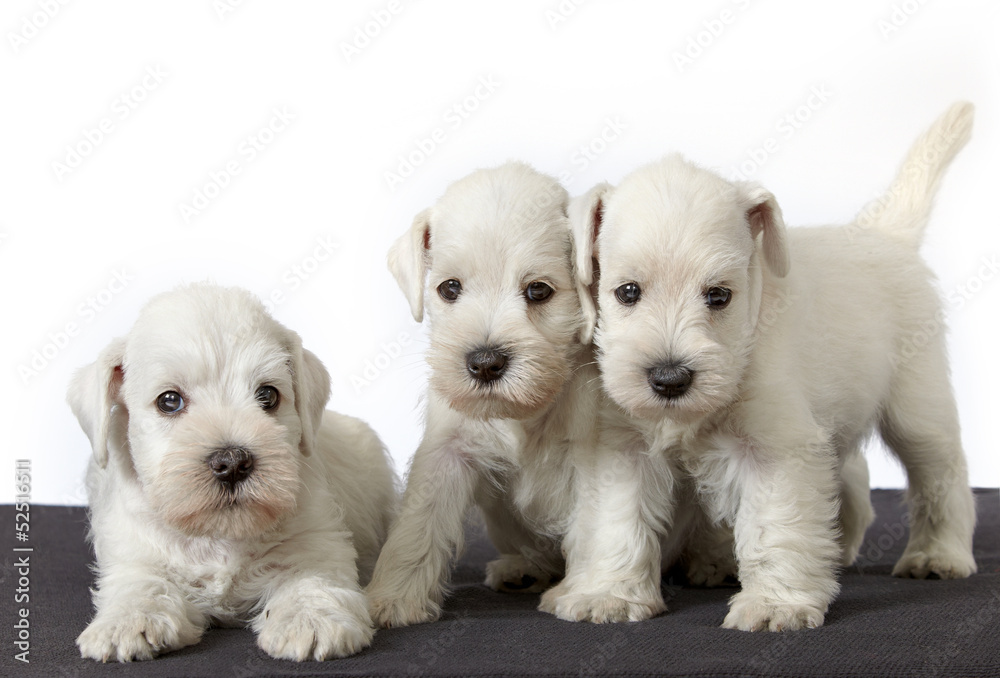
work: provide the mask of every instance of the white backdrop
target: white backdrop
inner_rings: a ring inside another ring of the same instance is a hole
[[[367,419],[380,433],[402,471],[420,438],[418,398],[425,385],[425,338],[383,263],[390,243],[452,181],[476,168],[519,158],[561,178],[573,194],[601,180],[616,181],[636,166],[674,149],[733,178],[740,172],[773,190],[792,226],[845,221],[887,186],[912,139],[954,100],[971,99],[978,106],[975,137],[946,176],[924,250],[947,296],[953,369],[974,485],[1000,485],[1000,465],[989,423],[1000,409],[996,266],[1000,231],[993,199],[1000,184],[1000,68],[1000,3],[968,0],[941,2],[849,0],[835,3],[729,1],[690,3],[643,1],[458,2],[453,1],[295,2],[199,0],[154,3],[6,0],[0,13],[0,122],[0,271],[4,292],[0,449],[0,502],[14,499],[14,459],[31,459],[35,503],[83,504],[82,479],[90,447],[63,400],[68,379],[113,337],[127,331],[144,300],[181,282],[205,279],[247,287],[269,300],[278,319],[299,332],[335,375],[331,407]],[[893,461],[876,449],[869,455],[874,487],[902,487],[903,477]]]

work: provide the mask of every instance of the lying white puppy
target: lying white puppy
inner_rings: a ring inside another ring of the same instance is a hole
[[[604,387],[619,409],[608,409],[592,474],[602,477],[566,542],[587,544],[567,554],[567,578],[543,597],[543,606],[563,618],[611,621],[647,618],[665,609],[659,586],[659,542],[676,514],[676,478],[693,476],[699,500],[716,521],[733,525],[741,591],[733,597],[725,628],[787,630],[819,626],[838,589],[837,562],[854,559],[869,515],[868,492],[849,488],[865,468],[856,461],[865,439],[876,430],[904,465],[909,478],[910,540],[893,573],[899,576],[961,578],[977,571],[971,550],[975,513],[948,373],[940,298],[918,251],[935,192],[945,168],[970,137],[973,106],[958,103],[915,143],[891,190],[848,227],[786,230],[775,197],[755,184],[728,182],[673,155],[636,171],[615,188],[596,186],[574,224],[583,283],[592,281],[591,257],[599,261],[599,326],[596,335]],[[845,532],[838,546],[838,505]]]
[[[395,479],[380,441],[364,423],[323,409],[331,391],[329,376],[317,357],[302,348],[300,337],[271,318],[257,299],[245,291],[198,284],[160,295],[147,304],[128,336],[114,340],[95,363],[81,369],[70,386],[68,400],[94,448],[87,479],[91,508],[91,537],[97,557],[96,617],[76,641],[83,656],[103,661],[145,659],[198,642],[207,626],[249,623],[258,634],[258,645],[271,656],[299,660],[338,657],[355,653],[370,644],[374,630],[360,585],[374,565],[395,505]]]
[[[474,503],[482,509],[490,536],[501,555],[488,565],[486,583],[497,590],[538,592],[563,571],[559,540],[575,504],[574,457],[579,449],[596,443],[595,420],[598,379],[588,344],[596,312],[588,290],[577,283],[566,211],[567,194],[558,182],[518,162],[478,171],[452,184],[437,204],[417,216],[411,229],[396,242],[389,255],[389,266],[408,299],[415,320],[423,319],[425,297],[432,322],[428,360],[432,369],[424,435],[412,462],[400,515],[389,536],[368,589],[375,621],[389,627],[435,620],[440,614],[451,559],[462,546],[464,518]]]

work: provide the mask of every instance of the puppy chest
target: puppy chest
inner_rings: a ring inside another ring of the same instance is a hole
[[[262,589],[262,582],[273,566],[260,561],[259,556],[251,552],[224,555],[220,557],[206,558],[200,562],[188,562],[175,571],[175,580],[181,586],[189,600],[217,620],[223,622],[246,622],[246,615],[258,600]]]
[[[526,523],[544,531],[553,531],[564,522],[573,502],[573,481],[571,467],[560,460],[551,461],[526,465],[513,477],[510,489],[515,505],[519,508]]]

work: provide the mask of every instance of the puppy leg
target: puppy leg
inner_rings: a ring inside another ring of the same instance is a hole
[[[841,528],[840,541],[842,548],[841,564],[846,567],[854,563],[862,545],[867,529],[874,520],[875,516],[871,501],[870,483],[867,463],[859,449],[856,447],[842,456],[842,466],[840,474],[840,524]]]
[[[317,563],[315,568],[298,569],[270,585],[271,592],[261,601],[262,611],[253,619],[252,627],[258,635],[257,642],[259,647],[274,658],[298,661],[313,659],[318,661],[352,655],[370,645],[374,631],[365,596],[356,583],[356,573],[331,574],[324,565]],[[340,547],[352,551],[347,541]]]
[[[257,645],[272,657],[297,661],[312,659],[319,661],[351,655],[370,645],[374,631],[366,599],[358,583],[357,554],[352,542],[352,535],[343,522],[334,518],[336,511],[330,511],[331,524],[318,527],[310,517],[288,527],[292,534],[278,546],[270,549],[262,560],[254,566],[255,579],[250,583],[258,592],[257,613],[251,624],[257,635]]]
[[[558,540],[532,531],[523,524],[505,497],[492,495],[479,501],[491,541],[500,553],[500,557],[487,564],[485,584],[494,590],[512,593],[539,593],[547,589],[552,579],[563,574],[564,564],[559,549],[560,545]]]
[[[76,640],[82,656],[104,662],[111,660],[122,662],[151,659],[158,655],[197,643],[208,623],[206,618],[195,606],[188,602],[180,589],[163,576],[136,564],[126,564],[103,568],[93,599],[97,608],[96,616]]]
[[[352,655],[370,645],[374,632],[365,596],[356,585],[317,573],[301,572],[282,582],[266,600],[263,610],[253,621],[259,647],[272,657],[297,661],[312,659],[319,661]]]
[[[440,445],[429,434],[417,451],[409,475],[401,512],[391,530],[377,562],[372,579],[367,588],[372,616],[376,623],[387,628],[432,621],[440,616],[451,559],[461,550],[464,536],[464,517],[471,504],[479,473],[466,456],[460,440],[446,436]]]
[[[841,550],[836,540],[837,486],[833,452],[824,441],[815,443],[761,451],[744,442],[744,450],[733,450],[730,463],[739,467],[726,469],[726,476],[735,480],[738,493],[734,528],[737,558],[742,589],[730,600],[730,610],[723,623],[723,627],[748,631],[765,630],[777,631],[819,627],[829,606],[839,589],[835,576]]]
[[[660,588],[661,570],[661,532],[670,522],[673,510],[673,472],[662,455],[647,455],[641,441],[632,440],[617,453],[606,447],[598,451],[596,464],[588,472],[589,477],[564,545],[567,561],[567,577],[543,595],[539,609],[569,621],[618,622],[648,619],[666,610]]]
[[[706,514],[699,501],[692,501],[693,525],[684,549],[683,560],[686,565],[688,583],[695,586],[713,587],[723,585],[727,579],[735,580],[738,576],[734,550],[733,530],[726,525],[713,522]]]
[[[883,438],[905,467],[909,483],[907,498],[911,515],[909,543],[893,571],[896,576],[925,578],[932,574],[944,579],[968,577],[977,570],[972,551],[972,540],[975,521],[975,502],[968,483],[967,466],[962,448],[957,412],[949,382],[943,346],[928,345],[921,353],[901,363],[896,373],[890,398],[884,411],[880,428]]]

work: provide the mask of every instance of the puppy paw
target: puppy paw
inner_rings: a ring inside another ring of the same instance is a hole
[[[856,562],[862,546],[862,542],[842,544],[842,551],[840,563],[841,566],[846,568],[852,565]]]
[[[734,596],[730,605],[730,610],[723,623],[723,628],[745,631],[792,631],[807,628],[817,628],[823,624],[825,612],[818,607],[804,604],[780,603],[767,602],[759,597],[741,592]]]
[[[666,606],[658,590],[655,594],[620,596],[607,591],[591,592],[576,591],[563,582],[544,593],[538,609],[567,621],[588,621],[596,623],[607,623],[631,621],[642,621],[653,617],[665,611]]]
[[[938,549],[914,550],[907,549],[895,566],[892,572],[893,576],[920,579],[926,579],[932,574],[942,579],[956,579],[967,578],[978,570],[972,554],[960,549],[948,549],[943,547]]]
[[[503,554],[500,558],[487,563],[485,584],[496,591],[512,593],[539,593],[547,589],[551,579],[551,575],[520,555]]]
[[[313,659],[318,661],[352,655],[370,645],[374,632],[364,596],[360,592],[340,589],[328,591],[319,591],[303,600],[268,606],[255,623],[258,646],[271,657],[299,661]]]
[[[714,587],[729,583],[726,579],[733,580],[737,579],[737,568],[734,560],[730,558],[724,562],[714,562],[700,559],[690,560],[687,567],[687,579],[689,584],[693,586]]]
[[[198,643],[204,629],[185,616],[166,609],[156,610],[136,609],[132,611],[116,611],[98,615],[76,640],[82,657],[105,662],[111,661],[128,662],[135,660],[149,660],[160,654]]]
[[[377,594],[369,596],[369,608],[372,618],[376,625],[385,628],[399,627],[436,621],[441,616],[441,606],[429,598],[419,598]]]
[[[841,549],[840,565],[843,567],[849,567],[855,563],[864,544],[867,525],[871,523],[872,519],[864,518],[865,522],[859,525],[854,525],[846,523],[844,518],[842,518],[843,525],[841,534],[838,539]]]

